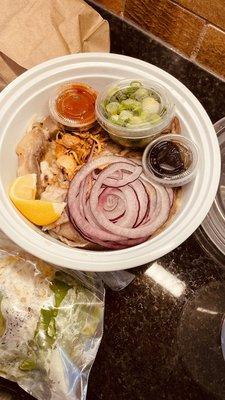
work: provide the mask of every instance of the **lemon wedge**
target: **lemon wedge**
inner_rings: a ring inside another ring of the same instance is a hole
[[[10,188],[10,196],[19,198],[29,200],[34,200],[36,195],[37,177],[37,176],[34,172],[33,174],[29,174],[18,177],[13,183]]]
[[[54,222],[59,218],[63,211],[65,207],[66,203],[62,202],[52,202],[40,200],[35,200],[37,178],[36,174],[29,174],[17,178],[13,183],[10,188],[9,193],[9,197],[16,207],[28,220],[37,225],[42,226],[50,224]]]

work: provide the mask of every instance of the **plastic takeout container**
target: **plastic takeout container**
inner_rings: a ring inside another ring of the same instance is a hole
[[[143,168],[146,175],[149,179],[159,183],[166,186],[175,187],[184,186],[193,179],[196,175],[198,167],[199,150],[197,146],[194,142],[187,138],[181,135],[169,134],[163,135],[153,141],[148,145],[144,151],[142,159]],[[170,143],[171,142],[178,146],[181,145],[180,149],[185,151],[185,158],[188,158],[187,162],[189,164],[184,172],[177,174],[171,175],[173,174],[159,173],[154,170],[154,166],[149,162],[149,157],[152,150],[155,146],[166,143]]]
[[[183,84],[166,72],[148,63],[132,58],[120,55],[101,53],[88,53],[65,56],[48,61],[33,68],[23,74],[6,87],[0,95],[0,165],[8,167],[0,169],[0,227],[13,241],[26,250],[40,258],[53,264],[73,269],[91,271],[105,271],[120,270],[137,266],[157,259],[175,248],[191,235],[202,222],[209,210],[216,194],[220,175],[220,152],[217,138],[212,124],[205,110],[196,98]],[[163,231],[152,239],[134,247],[113,251],[94,251],[71,248],[49,236],[33,225],[22,216],[13,205],[8,196],[9,185],[16,178],[18,161],[15,151],[18,141],[22,138],[29,122],[35,116],[39,119],[49,112],[48,106],[49,98],[58,86],[75,79],[88,84],[98,91],[103,90],[106,85],[129,76],[132,79],[151,79],[158,83],[162,82],[170,93],[176,106],[176,115],[180,118],[182,134],[196,143],[201,150],[199,156],[199,166],[195,179],[182,188],[181,206],[172,223]]]
[[[96,120],[95,113],[92,114],[87,118],[83,121],[79,118],[66,117],[61,114],[57,108],[57,100],[64,95],[67,94],[67,96],[73,97],[74,93],[73,89],[75,88],[77,82],[72,81],[64,85],[60,85],[52,94],[49,100],[49,107],[51,116],[58,122],[63,125],[67,127],[72,129],[87,130],[91,128],[95,124]],[[93,112],[94,110],[94,105],[97,94],[90,86],[82,84],[77,84],[77,88],[83,89],[84,92],[88,93],[90,98],[93,103]],[[79,100],[79,95],[75,95]],[[77,106],[77,102],[75,105]],[[82,119],[82,114],[81,117]]]
[[[138,124],[127,126],[120,126],[111,122],[107,117],[106,113],[102,105],[106,98],[114,95],[118,92],[129,87],[135,81],[132,79],[119,80],[108,85],[99,93],[96,102],[96,116],[98,121],[109,134],[112,140],[113,140],[121,145],[128,147],[144,147],[152,140],[162,133],[162,131],[168,128],[174,116],[174,102],[170,95],[169,91],[164,86],[149,78],[148,80],[139,79],[138,81],[144,86],[142,87],[150,90],[160,102],[160,108],[161,110],[165,109],[161,118],[160,122],[155,123],[145,122]]]
[[[225,268],[225,117],[220,120],[214,125],[218,138],[220,146],[221,156],[222,161],[220,181],[217,193],[215,199],[209,212],[204,220],[202,224],[196,232],[196,236],[202,246],[209,255],[219,264]]]

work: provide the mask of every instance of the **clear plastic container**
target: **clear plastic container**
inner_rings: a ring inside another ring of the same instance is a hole
[[[118,81],[105,87],[105,88],[98,96],[96,102],[96,108],[95,108],[97,120],[101,125],[109,134],[112,140],[113,140],[121,145],[128,147],[145,147],[150,142],[160,135],[170,124],[174,116],[174,103],[167,89],[160,84],[150,80],[146,81],[140,80],[136,81],[129,79]],[[160,111],[162,114],[159,121],[154,123],[148,122],[136,123],[135,125],[127,124],[127,126],[121,126],[112,122],[107,118],[107,114],[103,106],[105,100],[114,96],[118,93],[130,87],[130,84],[135,82],[140,83],[142,89],[146,89],[151,91],[154,98],[156,98],[160,105]]]
[[[143,154],[142,161],[144,171],[147,177],[152,180],[160,183],[166,186],[175,187],[183,186],[192,180],[196,175],[198,164],[198,147],[194,142],[181,135],[170,134],[168,135],[162,135],[147,146]]]
[[[72,129],[87,130],[91,128],[95,124],[96,120],[95,111],[95,103],[97,95],[94,89],[87,85],[83,83],[69,81],[67,84],[59,86],[55,92],[51,95],[49,102],[49,106],[52,117],[58,122],[65,126]]]
[[[205,251],[211,257],[221,266],[225,267],[225,117],[215,123],[214,127],[217,134],[220,147],[221,155],[221,172],[220,181],[217,193],[214,201],[210,210],[199,229],[195,233],[196,237]]]

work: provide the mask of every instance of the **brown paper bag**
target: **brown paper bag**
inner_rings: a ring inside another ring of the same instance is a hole
[[[100,51],[106,52],[109,51],[109,29],[108,22],[102,19],[99,14],[82,0],[0,0],[0,90],[2,88],[20,74],[29,68],[48,59],[68,54],[81,52]]]

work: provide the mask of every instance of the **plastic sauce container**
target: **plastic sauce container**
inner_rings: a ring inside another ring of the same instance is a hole
[[[175,187],[183,186],[192,180],[196,175],[198,163],[198,148],[196,144],[187,138],[180,135],[171,134],[169,135],[163,135],[158,138],[149,144],[144,151],[142,161],[144,172],[149,179],[160,183],[166,186]]]
[[[59,87],[56,91],[51,97],[49,101],[49,105],[51,114],[54,119],[61,124],[73,129],[87,130],[93,126],[96,121],[95,110],[95,104],[97,93],[89,86],[85,84],[77,82],[69,82],[69,83]]]
[[[126,147],[144,147],[150,142],[160,135],[170,124],[174,116],[174,104],[168,91],[162,85],[149,80],[145,81],[140,80],[136,81],[128,79],[115,82],[107,86],[98,96],[96,102],[96,116],[98,121],[101,125],[109,134],[112,140]]]

